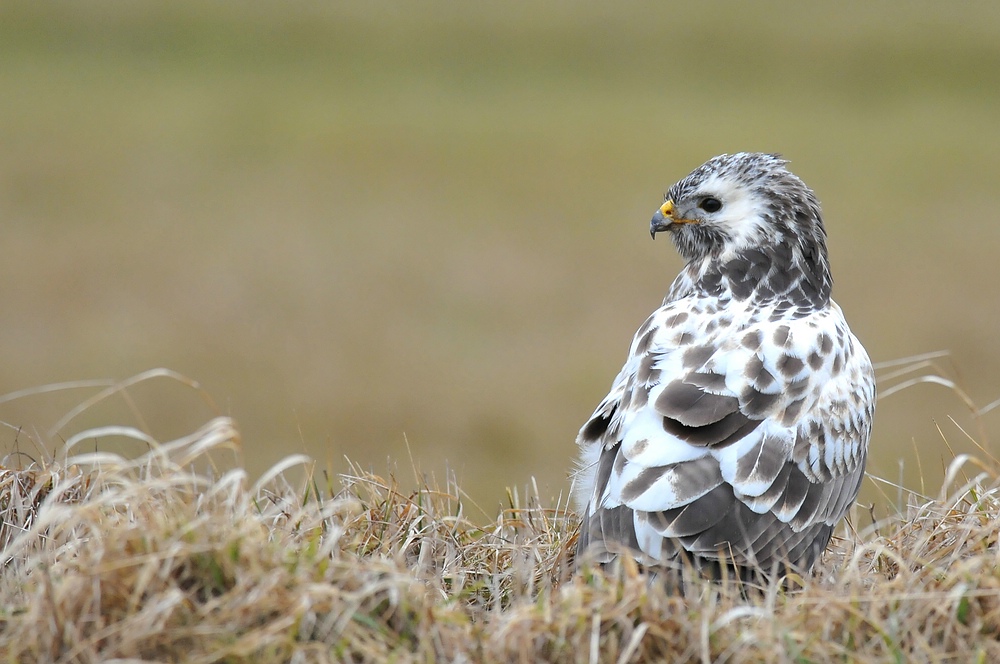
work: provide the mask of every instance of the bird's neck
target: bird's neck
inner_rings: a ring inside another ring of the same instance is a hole
[[[783,244],[778,246],[751,248],[717,256],[710,255],[689,262],[674,281],[665,301],[670,301],[692,295],[699,295],[727,300],[749,301],[761,304],[786,304],[794,308],[812,310],[826,307],[830,299],[832,284],[825,249],[818,247],[806,252],[801,246]]]

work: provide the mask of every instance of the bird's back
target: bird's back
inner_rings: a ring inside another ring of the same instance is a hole
[[[834,527],[855,500],[863,476],[875,400],[874,374],[868,355],[849,329],[840,309],[830,298],[822,228],[817,215],[819,249],[809,252],[794,234],[778,244],[738,248],[711,253],[689,263],[673,285],[664,304],[649,317],[634,336],[626,363],[609,393],[579,432],[580,461],[574,496],[583,515],[578,553],[602,564],[626,554],[647,565],[662,568],[689,566],[715,577],[727,570],[741,578],[791,569],[806,572],[826,547]],[[693,226],[702,221],[682,219]]]

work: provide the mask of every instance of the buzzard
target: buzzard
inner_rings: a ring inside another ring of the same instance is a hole
[[[686,264],[671,285],[663,303],[636,331],[625,364],[607,395],[578,433],[579,463],[573,494],[582,519],[577,558],[606,564],[625,554],[655,569],[692,569],[709,578],[765,579],[792,571],[806,573],[828,544],[834,527],[856,499],[863,476],[877,390],[871,361],[831,296],[832,282],[820,206],[814,194],[776,154],[740,153],[715,157],[672,186],[651,221],[650,234],[668,231]]]

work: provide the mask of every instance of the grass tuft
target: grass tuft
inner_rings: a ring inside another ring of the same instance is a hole
[[[1000,568],[998,564],[1000,481],[992,468],[966,455],[954,459],[936,499],[912,494],[901,512],[861,530],[845,529],[800,591],[771,587],[759,594],[699,581],[687,597],[674,596],[630,565],[611,575],[591,568],[572,573],[577,518],[558,501],[548,505],[535,489],[509,491],[505,505],[493,520],[470,518],[466,499],[455,481],[420,480],[418,489],[404,489],[393,475],[384,478],[353,465],[339,478],[315,473],[307,459],[294,456],[253,485],[242,468],[218,471],[217,456],[240,445],[233,421],[220,416],[190,436],[167,443],[153,443],[135,459],[95,452],[21,469],[0,469],[2,567],[0,586],[0,662],[187,661],[191,662],[332,661],[789,662],[1000,661]],[[298,486],[289,481],[287,470],[307,462],[307,480]]]

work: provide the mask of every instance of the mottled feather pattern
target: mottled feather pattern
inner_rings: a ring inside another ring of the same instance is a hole
[[[670,288],[663,304],[638,328],[622,371],[578,438],[581,454],[575,497],[583,515],[579,552],[604,563],[624,554],[658,567],[690,563],[712,575],[728,565],[738,573],[794,568],[806,571],[823,551],[835,526],[854,502],[863,474],[876,394],[871,362],[830,296],[831,284],[819,206],[811,192],[772,155],[742,154],[713,159],[673,187],[668,195],[684,221],[665,224],[687,264]],[[698,211],[706,196],[720,200],[720,214]]]

